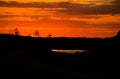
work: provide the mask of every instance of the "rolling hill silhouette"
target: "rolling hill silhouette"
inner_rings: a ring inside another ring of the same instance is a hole
[[[10,77],[14,77],[14,75],[20,76],[22,77],[24,76],[28,78],[29,77],[34,77],[43,78],[41,77],[48,78],[73,78],[96,79],[109,77],[113,77],[117,76],[117,73],[115,73],[115,69],[116,71],[119,67],[118,63],[119,65],[120,41],[120,31],[119,31],[116,36],[109,38],[103,38],[105,39],[99,38],[36,38],[27,36],[23,36],[6,34],[0,34],[0,56],[2,67],[1,66],[1,71],[3,74],[4,75],[9,75]],[[50,51],[53,49],[80,49],[89,50],[88,52],[72,54],[69,54],[56,52]],[[112,67],[110,68],[107,67]]]

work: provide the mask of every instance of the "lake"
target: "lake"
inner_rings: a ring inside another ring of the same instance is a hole
[[[71,50],[59,49],[53,49],[50,51],[61,53],[69,53],[69,54],[82,53],[89,51],[87,50],[81,50],[79,49]]]

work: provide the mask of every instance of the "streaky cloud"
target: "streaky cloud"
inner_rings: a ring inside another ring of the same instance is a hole
[[[120,5],[120,3],[119,5],[120,1],[119,0],[115,0],[111,2],[113,4],[109,5],[111,4],[96,5],[82,4],[67,2],[34,2],[24,3],[12,1],[7,2],[5,1],[0,1],[0,7],[14,7],[23,8],[21,7],[26,8],[32,8],[30,7],[35,8],[64,8],[60,10],[55,10],[60,13],[64,13],[70,15],[77,15],[81,14],[92,15],[109,14],[115,15],[116,14],[120,14],[120,9],[119,11]]]

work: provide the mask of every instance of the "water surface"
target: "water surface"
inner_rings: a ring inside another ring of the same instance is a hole
[[[53,52],[66,53],[72,54],[79,53],[83,53],[89,50],[79,50],[81,49],[70,50],[58,49],[52,49]]]

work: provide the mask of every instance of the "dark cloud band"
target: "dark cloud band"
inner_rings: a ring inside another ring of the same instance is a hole
[[[98,5],[81,4],[66,2],[33,2],[27,3],[13,2],[15,1],[10,2],[0,1],[0,7],[18,7],[22,8],[20,7],[29,8],[31,7],[36,8],[65,8],[57,11],[57,12],[62,13],[64,13],[70,15],[77,15],[82,14],[93,15],[106,14],[110,14],[114,15],[116,14],[120,14],[120,0],[115,0],[111,2],[111,6],[110,4]]]

